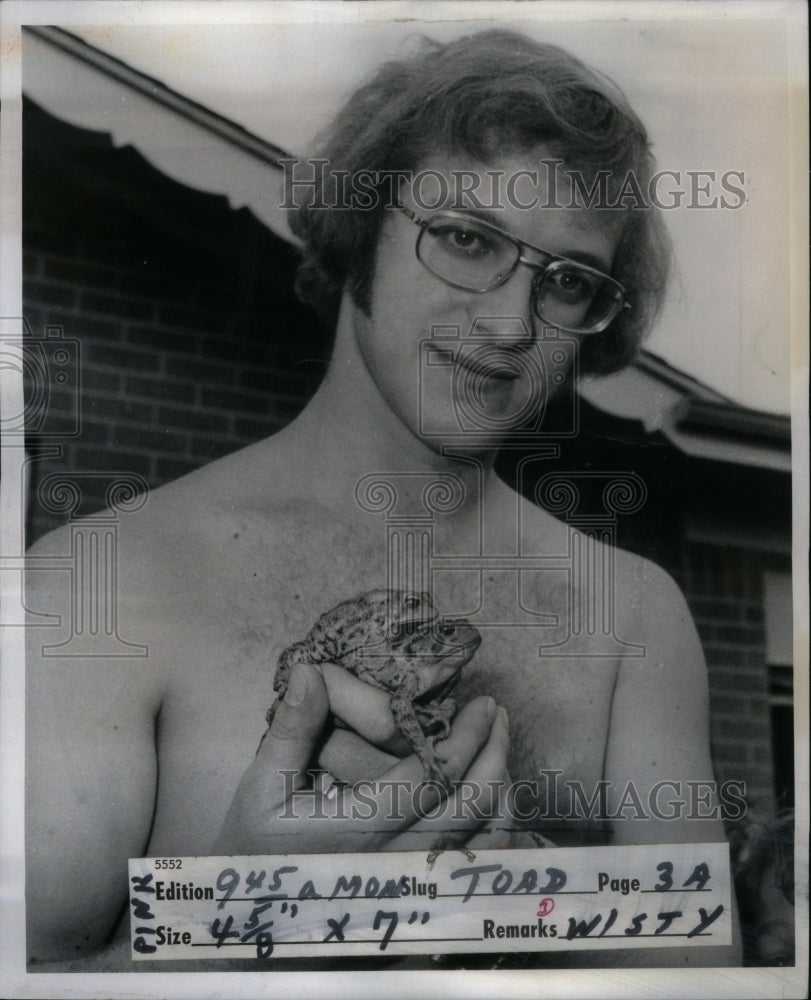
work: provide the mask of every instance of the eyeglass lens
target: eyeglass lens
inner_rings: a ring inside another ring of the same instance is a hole
[[[461,219],[438,216],[428,221],[418,239],[417,250],[420,261],[438,277],[455,286],[472,291],[485,292],[501,285],[518,265],[521,250],[518,243],[473,219]],[[543,321],[567,330],[589,332],[604,328],[623,304],[619,286],[589,269],[568,261],[554,261],[542,273],[535,285],[533,305],[536,313]]]

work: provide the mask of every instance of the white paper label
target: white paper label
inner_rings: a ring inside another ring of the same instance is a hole
[[[731,935],[728,845],[715,843],[531,850],[478,851],[473,861],[457,850],[441,853],[432,865],[424,852],[134,859],[129,861],[132,958],[136,960],[293,957],[298,956],[488,952],[729,945]]]

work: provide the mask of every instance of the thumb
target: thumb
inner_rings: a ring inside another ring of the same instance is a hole
[[[283,700],[279,703],[271,726],[257,754],[257,760],[276,771],[286,769],[304,771],[310,764],[329,711],[329,701],[325,685],[317,668],[309,664],[296,664],[291,671],[288,687]]]

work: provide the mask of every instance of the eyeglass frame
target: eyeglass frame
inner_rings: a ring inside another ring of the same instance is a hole
[[[420,255],[420,244],[428,226],[439,217],[446,217],[451,219],[471,221],[474,217],[466,213],[450,209],[439,210],[428,219],[422,218],[402,203],[395,206],[421,230],[415,242],[415,255],[426,270],[449,286],[460,290],[481,294],[492,291],[506,283],[521,264],[538,272],[533,281],[531,299],[533,312],[539,320],[566,332],[584,335],[591,335],[604,332],[622,311],[631,311],[632,306],[626,299],[626,289],[620,282],[596,268],[566,257],[557,255],[524,240],[484,219],[475,218],[476,224],[501,236],[514,245],[517,255],[513,265],[494,282],[483,288],[473,287],[449,280],[427,264]],[[619,293],[617,308],[606,320],[600,322],[598,327],[586,330],[566,327],[546,319],[540,312],[540,300],[538,289],[550,270],[559,264],[566,264],[581,269],[610,283]],[[541,264],[528,259],[522,254],[522,248],[527,248],[550,258],[549,263]]]

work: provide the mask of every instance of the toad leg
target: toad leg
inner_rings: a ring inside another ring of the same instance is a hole
[[[419,694],[419,679],[413,675],[405,678],[400,686],[391,696],[390,707],[398,729],[423,764],[423,780],[437,780],[450,793],[450,785],[435,754],[431,741],[425,735],[418,719],[412,699]]]
[[[439,702],[433,701],[425,705],[415,706],[415,711],[422,729],[426,730],[435,725],[440,725],[440,731],[429,737],[431,744],[448,737],[450,730],[450,723],[457,710],[457,704],[453,698],[447,698]]]

